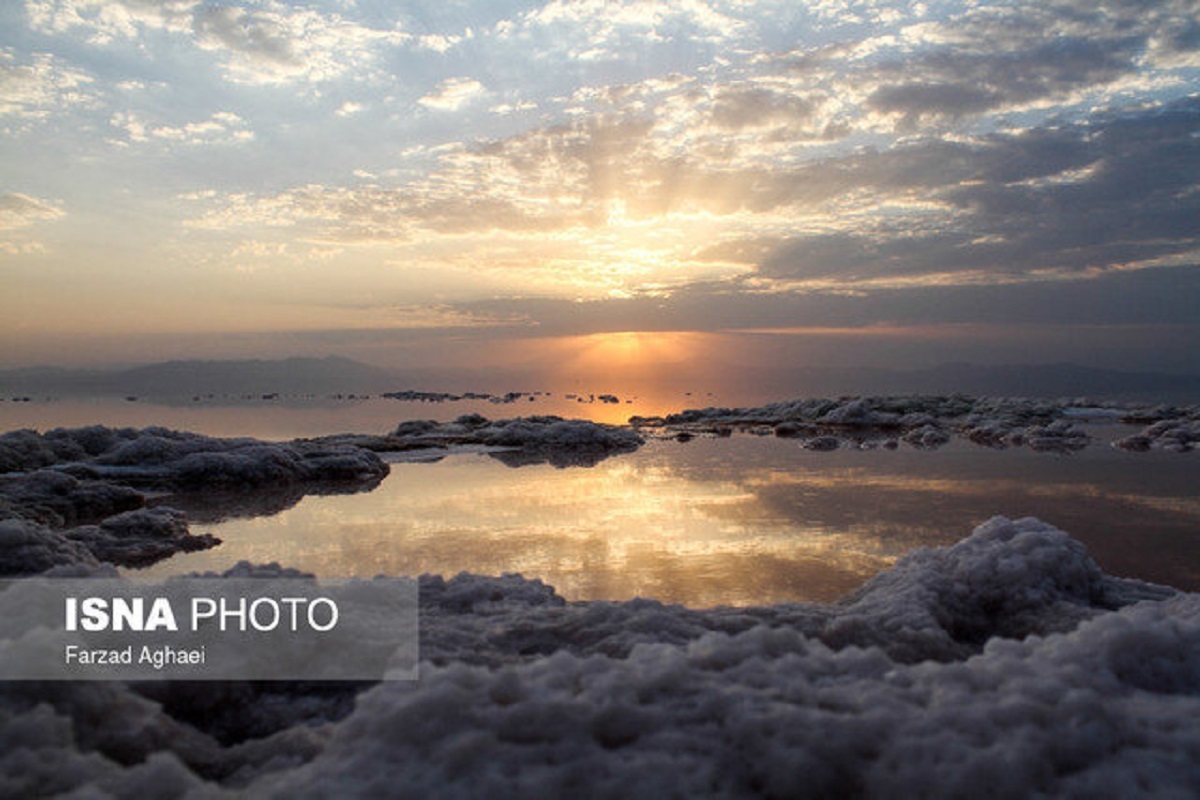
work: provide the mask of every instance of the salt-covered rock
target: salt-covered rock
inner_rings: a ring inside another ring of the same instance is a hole
[[[1188,452],[1196,449],[1200,442],[1200,419],[1172,419],[1155,422],[1137,433],[1116,441],[1112,444],[1117,448],[1132,451],[1144,451],[1152,449],[1159,449],[1172,452]]]
[[[99,562],[86,547],[39,523],[30,520],[11,518],[0,520],[0,577],[12,577],[38,574],[57,566],[74,565],[99,566]]]
[[[94,427],[74,429],[56,429],[40,435],[32,431],[18,431],[0,436],[0,471],[29,471],[51,466],[74,477],[156,488],[180,489],[243,487],[248,488],[304,482],[378,481],[388,473],[387,465],[372,452],[346,444],[324,444],[301,440],[290,443],[271,443],[243,438],[222,439],[155,427],[140,430]]]
[[[949,442],[953,433],[978,445],[997,448],[1024,446],[1040,451],[1067,452],[1087,447],[1092,439],[1078,422],[1148,422],[1147,430],[1114,443],[1118,447],[1134,451],[1154,448],[1184,452],[1194,449],[1200,440],[1200,407],[1141,406],[1134,404],[1104,403],[1083,398],[1057,400],[951,396],[856,397],[833,399],[817,398],[780,402],[752,408],[717,408],[693,409],[661,417],[632,417],[630,423],[636,429],[667,429],[667,435],[728,432],[734,428],[750,433],[761,433],[765,425],[779,436],[836,436],[843,446],[874,446],[896,438],[919,449],[932,449]]]
[[[99,520],[114,514],[139,508],[145,503],[145,496],[131,488],[97,480],[80,480],[59,470],[39,469],[31,472],[0,475],[0,512],[38,521],[54,527],[61,527]]]
[[[901,437],[903,441],[919,449],[934,449],[943,445],[950,441],[951,435],[943,429],[932,423],[924,422],[922,424],[909,430]]]
[[[632,428],[610,425],[583,420],[568,420],[555,416],[535,416],[493,421],[479,414],[466,414],[450,422],[439,423],[424,420],[402,423],[389,435],[374,437],[325,437],[319,442],[351,444],[378,452],[400,452],[423,449],[479,446],[511,451],[492,453],[495,457],[512,466],[547,463],[557,466],[590,466],[615,454],[634,451],[644,443],[644,438]]]
[[[128,512],[110,517],[97,525],[76,527],[63,532],[65,537],[86,547],[97,559],[120,566],[133,567],[147,566],[181,552],[189,552],[216,547],[221,540],[210,534],[190,534],[186,514],[164,506]]]

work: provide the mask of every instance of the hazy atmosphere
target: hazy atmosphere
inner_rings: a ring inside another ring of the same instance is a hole
[[[731,363],[927,367],[949,361],[1004,363],[1074,362],[1094,367],[1198,373],[1200,213],[1200,29],[1195,2],[882,3],[878,2],[432,2],[216,3],[191,0],[29,0],[0,6],[0,366],[129,364],[162,359],[346,355],[384,366],[513,366],[574,359],[679,365],[717,359]]]

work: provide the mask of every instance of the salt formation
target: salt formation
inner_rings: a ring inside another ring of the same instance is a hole
[[[1077,540],[1037,520],[996,518],[953,547],[917,550],[836,603],[694,610],[650,600],[568,603],[541,581],[514,576],[421,577],[421,678],[417,683],[0,683],[0,796],[99,797],[623,796],[627,797],[1012,796],[1148,797],[1200,795],[1200,596],[1104,574]],[[0,575],[113,575],[112,564],[135,564],[213,542],[191,535],[181,511],[147,506],[145,491],[241,490],[272,498],[372,487],[388,470],[374,451],[486,446],[511,463],[585,464],[641,446],[639,430],[545,417],[495,421],[469,414],[451,423],[409,422],[385,436],[342,436],[277,444],[147,429],[88,428],[0,435]],[[1146,425],[1118,447],[1194,450],[1197,409],[1104,407],[1084,403],[952,398],[802,400],[754,409],[710,409],[634,422],[679,437],[743,429],[792,437],[818,450],[868,442],[936,448],[955,434],[986,445],[1069,450],[1088,443],[1078,423],[1090,418]],[[296,575],[283,567],[239,564],[229,577]]]
[[[99,562],[85,546],[37,522],[19,518],[0,519],[0,576],[11,577],[44,573],[53,568],[70,566],[99,567]]]
[[[142,429],[96,427],[52,430],[42,435],[28,429],[0,435],[0,472],[25,471],[51,467],[81,479],[97,479],[150,488],[179,490],[233,486],[245,488],[304,482],[370,481],[387,475],[387,467],[373,454],[357,448],[304,440],[278,444],[245,438],[223,439],[154,427]]]
[[[219,439],[159,428],[121,429],[95,427],[52,430],[42,434],[27,429],[0,435],[0,576],[27,574],[57,565],[92,564],[97,560],[123,566],[143,566],[181,552],[212,547],[219,542],[214,536],[190,534],[186,515],[172,508],[146,508],[145,490],[180,493],[221,490],[237,493],[287,491],[297,499],[305,493],[373,488],[389,471],[376,454],[363,449],[302,440],[281,445],[249,439]]]
[[[1188,452],[1200,445],[1200,413],[1189,419],[1168,419],[1153,423],[1137,433],[1119,440],[1113,444],[1118,448],[1135,451],[1143,451],[1153,449],[1159,449],[1177,452]]]
[[[145,499],[142,493],[129,487],[97,480],[80,480],[64,472],[50,469],[38,469],[33,471],[0,475],[0,516],[21,516],[57,527],[61,527],[99,520],[111,515],[140,508],[144,505]]]
[[[835,399],[806,399],[774,403],[759,407],[694,409],[661,417],[631,417],[633,428],[648,431],[662,429],[672,438],[700,433],[722,435],[738,430],[800,439],[803,447],[815,450],[831,450],[841,446],[896,446],[900,440],[919,449],[936,448],[950,441],[955,434],[978,445],[996,448],[1024,446],[1037,451],[1070,452],[1089,446],[1091,438],[1079,423],[1097,421],[1109,423],[1152,423],[1142,432],[1113,443],[1126,450],[1164,449],[1186,452],[1200,442],[1200,407],[1154,407],[1079,399],[1043,400],[1020,398],[972,398],[962,395],[942,396],[854,397]]]
[[[549,394],[540,391],[528,392],[514,391],[499,395],[482,392],[449,393],[443,392],[433,392],[414,390],[403,390],[383,393],[380,397],[406,402],[438,403],[447,402],[457,402],[465,400],[485,400],[493,404],[511,404],[521,400],[535,401],[539,397]]]
[[[917,796],[1196,797],[1200,784],[1200,596],[1104,575],[1077,541],[1038,520],[996,518],[953,547],[918,550],[837,604],[691,610],[650,601],[567,603],[541,582],[517,576],[422,578],[422,679],[369,686],[278,684],[28,684],[0,689],[0,792],[7,796],[335,797],[714,796],[734,797]],[[241,566],[240,573],[279,574],[279,568]]]
[[[574,466],[591,466],[612,455],[637,450],[644,442],[643,437],[633,429],[581,420],[569,420],[550,415],[498,420],[491,420],[479,414],[467,414],[451,422],[440,423],[430,420],[417,420],[401,423],[391,434],[384,436],[349,435],[326,437],[318,441],[373,450],[379,452],[399,452],[480,446],[495,449],[493,456],[513,466],[546,463],[559,467]]]
[[[148,565],[178,553],[206,549],[216,546],[221,541],[210,534],[190,534],[187,515],[168,507],[157,507],[126,512],[106,519],[97,525],[82,526],[67,530],[63,534],[66,539],[81,544],[99,560],[120,566],[135,567]]]

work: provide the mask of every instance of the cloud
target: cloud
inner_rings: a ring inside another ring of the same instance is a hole
[[[648,137],[652,127],[648,120],[596,118],[447,150],[439,155],[436,169],[425,177],[396,188],[367,183],[351,186],[309,185],[269,195],[232,194],[212,199],[209,210],[191,226],[215,230],[259,224],[277,227],[303,226],[310,236],[337,241],[407,241],[419,236],[459,236],[505,230],[530,236],[603,228],[612,216],[614,202],[620,198],[628,212],[640,215],[663,207],[662,183],[669,176],[653,158]]]
[[[210,206],[203,214],[187,223],[193,230],[209,230],[302,228],[305,232],[302,238],[332,242],[362,242],[384,240],[404,240],[411,237],[412,223],[405,218],[412,201],[402,192],[382,189],[378,186],[332,187],[315,183],[275,194],[258,196],[245,193],[204,193],[190,198]]]
[[[813,16],[825,24],[836,26],[861,25],[878,25],[892,23],[904,18],[907,13],[921,14],[924,9],[924,4],[910,4],[916,8],[901,9],[879,0],[815,0],[807,4]]]
[[[663,3],[652,0],[552,0],[536,9],[526,12],[512,31],[517,38],[554,36],[562,42],[562,46],[574,55],[586,60],[619,58],[631,45],[639,46],[688,41],[695,43],[728,39],[746,31],[747,24],[735,15],[722,13],[715,4],[691,0]]]
[[[1101,87],[1137,70],[1136,57],[1145,44],[1139,36],[1103,39],[1081,38],[1073,39],[1059,38],[1011,52],[984,52],[963,48],[945,49],[896,65],[886,65],[879,70],[880,85],[866,98],[866,108],[900,117],[900,128],[912,129],[929,117],[958,117],[992,110],[1023,107],[1043,100],[1065,98],[1079,90]],[[887,78],[884,73],[892,69],[904,75],[900,81]]]
[[[297,227],[318,240],[344,242],[453,240],[460,252],[480,252],[483,235],[500,230],[528,243],[522,258],[576,270],[581,284],[606,270],[626,276],[622,290],[659,291],[692,269],[694,277],[754,273],[760,290],[873,290],[901,286],[1012,283],[1144,267],[1200,253],[1200,138],[1200,98],[1162,107],[1106,112],[1084,122],[947,140],[927,137],[899,142],[888,149],[858,152],[788,165],[680,154],[658,139],[660,125],[653,116],[597,116],[443,152],[427,177],[398,187],[309,185],[277,194],[215,197],[194,227],[214,229],[255,225]],[[759,121],[776,107],[753,96],[733,119]],[[554,242],[574,242],[575,255],[566,261]]]
[[[406,43],[411,37],[395,29],[379,29],[361,25],[337,14],[274,0],[251,4],[220,4],[198,0],[27,0],[26,8],[31,28],[39,32],[57,35],[83,34],[91,44],[104,46],[119,41],[142,41],[156,33],[183,37],[198,49],[216,54],[227,79],[238,83],[271,84],[299,81],[311,83],[329,81],[351,72],[367,73],[375,67],[380,45]]]
[[[504,116],[537,109],[538,105],[536,102],[524,100],[515,100],[517,101],[502,103],[492,107],[488,110],[494,114]]]
[[[339,16],[271,1],[261,10],[229,6],[201,6],[194,15],[193,31],[199,48],[216,52],[224,57],[227,76],[235,81],[251,83],[276,83],[297,80],[320,82],[340,77],[351,71],[361,72],[374,64],[378,44],[406,42],[407,37],[399,32],[364,27]]]
[[[62,218],[66,214],[59,206],[49,201],[18,193],[9,192],[0,194],[0,255],[19,255],[40,252],[45,249],[41,243],[28,237],[26,229],[41,223]]]
[[[150,142],[173,143],[188,145],[223,144],[227,145],[247,142],[254,139],[254,132],[248,128],[246,121],[233,112],[216,112],[206,120],[185,123],[177,126],[148,122],[135,112],[116,112],[108,123],[123,135],[122,143],[140,144]]]
[[[580,332],[682,330],[708,331],[785,329],[802,325],[812,329],[851,330],[886,325],[914,328],[923,325],[997,325],[1121,326],[1128,329],[1164,326],[1157,338],[1172,344],[1175,355],[1187,355],[1192,341],[1180,335],[1182,328],[1200,326],[1200,306],[1193,301],[1200,291],[1200,268],[1184,267],[1106,273],[1097,277],[987,285],[962,285],[897,287],[857,293],[746,291],[742,280],[700,283],[678,289],[666,297],[638,297],[587,301],[547,298],[507,298],[462,304],[470,313],[527,318],[545,336]]]
[[[564,292],[570,285],[663,296],[689,283],[739,275],[738,292],[885,292],[900,288],[1052,281],[1184,260],[1197,250],[1195,100],[1162,101],[1186,91],[1186,65],[1200,40],[1185,3],[972,4],[952,11],[935,4],[898,13],[884,2],[824,3],[784,14],[781,30],[772,30],[774,4],[569,0],[499,10],[491,17],[433,11],[404,17],[419,35],[364,23],[355,5],[297,6],[276,1],[236,3],[36,0],[30,19],[46,31],[83,32],[146,44],[149,36],[209,52],[229,80],[259,84],[318,83],[352,76],[366,83],[411,62],[427,66],[406,90],[387,94],[314,87],[333,119],[361,113],[368,102],[388,131],[411,137],[403,148],[365,150],[308,180],[303,162],[274,163],[292,181],[268,190],[228,189],[234,181],[213,181],[210,196],[194,193],[191,242],[228,230],[273,243],[388,244],[423,264],[527,274],[539,268]],[[106,116],[125,143],[233,143],[254,136],[241,117],[121,110]],[[436,113],[391,114],[414,100],[429,112],[473,111],[474,140]],[[317,126],[293,117],[294,130],[318,142]],[[519,75],[533,77],[519,90],[500,91]]]
[[[474,38],[474,33],[469,27],[465,33],[460,35],[434,34],[425,34],[417,37],[416,43],[419,48],[443,54],[449,51],[464,41]]]
[[[67,65],[60,59],[48,53],[34,54],[23,63],[19,63],[16,56],[7,50],[0,50],[0,117],[8,117],[26,121],[44,119],[52,114],[80,107],[90,107],[97,103],[93,77],[80,70]]]
[[[1076,125],[989,136],[953,143],[929,139],[877,153],[852,156],[804,166],[775,177],[762,193],[779,205],[831,209],[847,203],[855,213],[816,230],[783,241],[769,237],[722,243],[702,256],[739,255],[754,262],[761,276],[777,281],[823,281],[847,285],[925,274],[930,282],[1006,280],[1021,276],[1035,278],[1047,271],[1076,272],[1130,268],[1159,258],[1200,253],[1200,141],[1193,134],[1200,122],[1200,99],[1190,99],[1158,109],[1110,114]]]
[[[146,30],[163,30],[181,32],[188,30],[198,0],[26,0],[25,8],[31,28],[42,33],[57,34],[84,32],[89,42],[99,45],[107,44],[117,39],[134,39]]]
[[[63,210],[51,202],[17,193],[0,194],[0,230],[9,231],[31,226],[39,222],[61,218],[64,214]]]
[[[598,69],[631,76],[647,77],[666,68],[695,68],[709,63],[722,48],[743,42],[752,48],[755,26],[748,20],[759,10],[751,4],[682,0],[666,3],[655,0],[552,0],[525,6],[477,36],[476,46],[496,47],[496,52],[510,54],[516,49],[533,57],[550,71],[534,76],[539,84],[562,86],[564,77],[587,81]]]
[[[424,96],[418,101],[421,105],[437,110],[450,111],[457,110],[473,102],[486,94],[487,90],[479,81],[468,78],[459,77],[448,79],[440,83],[435,90]]]
[[[712,106],[711,115],[713,124],[722,129],[737,130],[808,121],[814,114],[814,103],[807,98],[777,93],[767,88],[750,87],[738,88],[725,86],[716,91]]]
[[[502,229],[530,232],[545,229],[559,229],[564,223],[562,216],[516,198],[490,197],[469,197],[441,191],[436,186],[420,183],[409,187],[391,189],[369,184],[345,187],[312,184],[271,195],[220,194],[213,198],[198,198],[209,204],[209,209],[186,224],[192,229],[216,231],[257,227],[301,229],[303,238],[340,243],[403,242],[412,240],[420,234],[457,234]]]
[[[942,120],[990,112],[1076,102],[1088,94],[1120,89],[1127,80],[1146,80],[1147,54],[1158,53],[1151,60],[1164,69],[1185,65],[1200,46],[1200,38],[1193,33],[1195,10],[1193,3],[1158,2],[1099,4],[1068,1],[1051,5],[1022,3],[984,8],[936,22],[924,22],[904,28],[900,53],[861,70],[867,89],[864,107],[894,118],[899,128],[908,130]]]

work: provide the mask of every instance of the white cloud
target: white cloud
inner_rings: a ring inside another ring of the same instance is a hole
[[[274,0],[248,4],[218,4],[196,0],[27,0],[26,7],[32,29],[43,33],[59,35],[82,33],[92,44],[105,45],[117,40],[140,41],[150,32],[162,32],[187,37],[197,48],[216,54],[227,78],[240,83],[267,84],[293,81],[322,82],[353,72],[370,70],[375,64],[379,45],[406,43],[411,37],[397,30],[366,27],[336,14]]]
[[[1052,186],[1080,191],[1110,188],[1104,168],[1086,172],[1075,162],[1011,177],[977,173],[1017,134],[1013,125],[1037,132],[1076,124],[1089,106],[1147,107],[1191,90],[1200,37],[1182,13],[1188,3],[1163,0],[1142,16],[1126,4],[931,1],[929,12],[875,0],[542,0],[493,25],[479,2],[403,13],[411,34],[381,19],[381,6],[349,0],[28,0],[28,21],[41,33],[118,45],[119,58],[87,55],[98,80],[109,79],[105,112],[78,117],[81,138],[97,131],[128,146],[226,145],[254,138],[247,120],[213,108],[254,108],[254,124],[281,146],[265,151],[260,173],[224,174],[218,165],[202,184],[220,188],[192,195],[191,242],[260,237],[286,243],[383,243],[429,265],[460,264],[464,275],[508,262],[515,270],[540,259],[565,287],[580,276],[644,269],[646,286],[704,261],[696,255],[715,241],[732,241],[741,252],[708,260],[757,270],[760,279],[781,286],[786,281],[897,282],[951,274],[957,280],[991,269],[1013,252],[1027,261],[1074,248],[1101,263],[1156,257],[1167,247],[1149,247],[1151,229],[1116,255],[1086,242],[1033,237],[1034,225],[1024,225],[1039,251],[1015,250],[1016,232],[999,225],[1036,201],[1052,206]],[[0,115],[36,119],[93,97],[96,83],[54,55],[0,55]],[[246,103],[267,94],[220,83],[309,87],[309,92],[279,92],[258,108]],[[1079,142],[1033,141],[1020,151],[1080,149]],[[155,81],[174,70],[208,66],[187,81]],[[1190,209],[1189,195],[1179,194],[1168,209]],[[268,247],[240,255],[284,259]],[[132,52],[151,59],[132,69]]]
[[[32,28],[42,33],[59,34],[83,31],[92,44],[107,44],[116,39],[134,39],[144,30],[164,30],[182,32],[189,28],[197,0],[25,0],[26,12]]]
[[[692,0],[681,0],[669,3],[652,0],[553,0],[540,8],[525,15],[525,24],[585,26],[590,38],[605,39],[620,28],[638,28],[662,33],[669,26],[684,25],[713,33],[727,34],[744,27],[745,23],[733,17],[717,11],[713,4]]]
[[[252,9],[232,6],[202,6],[195,14],[193,32],[199,47],[219,53],[223,58],[227,77],[234,81],[250,83],[277,83],[295,80],[319,82],[366,70],[374,64],[379,44],[405,42],[410,37],[395,30],[380,30],[359,25],[336,14],[327,14],[278,2],[269,2],[264,7]]]
[[[56,219],[65,215],[62,209],[48,201],[17,193],[0,194],[0,230],[13,230],[28,227],[38,222]]]
[[[879,0],[810,0],[807,4],[808,10],[822,22],[830,26],[861,25],[867,24],[876,25],[895,23],[905,18],[906,12],[896,8],[894,4]],[[925,7],[919,3],[910,5],[906,3],[907,12],[919,17],[925,12]]]
[[[443,34],[426,34],[417,38],[417,47],[435,52],[444,54],[464,41],[474,38],[474,31],[469,28],[462,34],[451,35]]]
[[[484,95],[487,91],[483,84],[473,79],[460,77],[448,79],[439,84],[436,89],[418,100],[421,105],[437,110],[456,110],[469,104]]]
[[[366,241],[405,238],[409,227],[405,220],[410,201],[403,193],[370,185],[354,187],[332,187],[316,184],[310,184],[273,195],[255,195],[240,193],[197,198],[211,206],[202,216],[187,223],[187,227],[199,230],[218,230],[264,228],[290,228],[303,225],[316,228],[311,239],[326,241]]]
[[[525,111],[533,110],[538,108],[538,104],[534,102],[521,100],[509,103],[502,103],[490,108],[489,111],[494,114],[505,116]]]
[[[54,112],[74,107],[93,105],[96,100],[92,76],[68,66],[55,56],[43,53],[35,54],[25,63],[18,63],[12,52],[0,51],[0,117],[7,116],[22,119],[42,119]]]
[[[240,116],[231,112],[216,112],[206,120],[175,125],[148,122],[135,112],[117,112],[110,118],[110,125],[120,131],[124,138],[120,141],[139,144],[153,141],[191,145],[243,143],[254,139],[254,134]]]
[[[29,237],[27,229],[37,224],[54,220],[64,217],[65,213],[59,206],[49,201],[19,193],[0,193],[0,254],[12,256],[44,252],[45,248],[41,243]]]
[[[693,0],[678,0],[669,4],[658,0],[553,0],[513,20],[506,20],[496,26],[495,35],[501,39],[536,43],[543,51],[563,53],[573,60],[586,62],[619,61],[626,59],[643,60],[658,48],[667,58],[679,54],[678,47],[686,42],[692,58],[703,58],[704,46],[732,41],[749,34],[750,26],[738,16],[722,13],[715,4]]]

